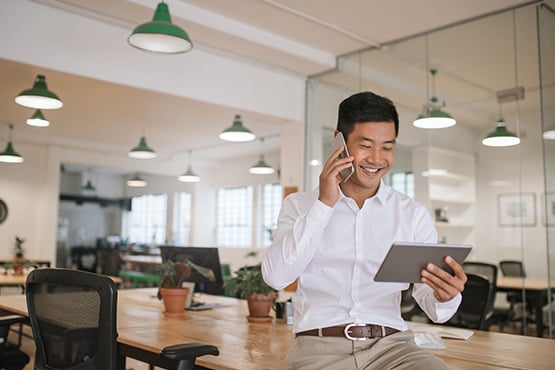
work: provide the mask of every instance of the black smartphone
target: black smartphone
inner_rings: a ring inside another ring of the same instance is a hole
[[[345,158],[350,156],[347,147],[343,134],[340,132],[334,137],[333,146],[333,152],[341,146],[345,148],[339,155],[338,159]],[[348,180],[354,172],[354,168],[353,168],[352,163],[349,168],[343,169],[339,173],[343,183]]]

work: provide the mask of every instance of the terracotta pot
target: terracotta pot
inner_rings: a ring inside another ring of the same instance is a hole
[[[253,294],[247,300],[248,307],[249,311],[249,317],[253,318],[260,317],[270,317],[270,312],[273,302],[275,298],[275,294],[265,295],[257,294],[259,295]]]
[[[15,257],[14,260],[12,267],[13,271],[13,274],[17,276],[21,276],[24,275],[24,266],[25,258],[21,257]]]
[[[168,317],[181,317],[185,315],[185,305],[187,297],[189,293],[189,288],[160,288],[165,310],[164,315]]]

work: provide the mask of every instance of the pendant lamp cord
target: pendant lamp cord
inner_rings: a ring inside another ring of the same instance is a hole
[[[512,10],[513,20],[513,38],[514,60],[515,86],[515,87],[519,87],[518,68],[518,63],[517,40],[517,35],[516,14],[516,10]],[[520,136],[520,109],[519,100],[515,98],[516,110],[517,114],[516,117],[517,135]]]
[[[428,34],[426,34],[425,37],[425,54],[426,76],[426,106],[425,113],[429,115],[430,109],[430,78],[429,71],[430,73],[429,53],[429,49]]]
[[[361,92],[362,90],[362,52],[359,52],[358,55],[359,73],[358,80],[358,91]]]
[[[9,138],[8,142],[11,142],[12,140],[12,138],[13,124],[11,123],[8,124],[9,128]]]

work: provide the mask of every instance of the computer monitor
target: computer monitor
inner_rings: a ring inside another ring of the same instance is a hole
[[[210,294],[219,295],[223,294],[223,282],[219,257],[218,249],[214,247],[194,247],[172,246],[160,246],[161,257],[163,261],[170,260],[174,262],[187,262],[192,269],[192,275],[186,280],[195,283],[195,292],[200,292]]]

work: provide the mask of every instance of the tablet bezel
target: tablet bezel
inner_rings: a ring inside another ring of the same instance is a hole
[[[414,283],[421,282],[420,272],[429,263],[433,263],[448,272],[453,273],[451,269],[445,264],[444,259],[447,256],[451,256],[461,265],[472,249],[472,245],[461,244],[439,243],[401,242],[394,242],[387,253],[374,278],[375,282],[391,282]]]

